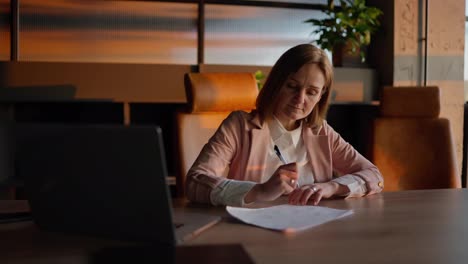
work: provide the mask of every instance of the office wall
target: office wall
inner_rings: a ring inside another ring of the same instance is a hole
[[[442,101],[441,116],[449,119],[452,125],[456,146],[459,167],[460,171],[462,167],[463,136],[464,106],[464,57],[465,13],[465,0],[449,0],[439,1],[431,0],[429,3],[428,42],[427,81],[428,85],[438,85],[442,90],[441,97]]]

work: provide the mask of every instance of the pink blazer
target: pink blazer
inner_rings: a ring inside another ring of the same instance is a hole
[[[241,111],[234,111],[226,118],[204,147],[187,174],[186,185],[186,191],[188,199],[195,202],[210,203],[210,192],[226,177],[230,179],[259,182],[265,165],[270,138],[270,133],[267,125],[262,123],[256,111],[249,113]],[[315,178],[315,182],[329,182],[333,177],[333,172],[343,175],[351,174],[362,178],[366,183],[368,191],[367,195],[380,192],[379,182],[384,182],[378,168],[360,154],[324,121],[321,127],[311,127],[304,122],[302,134],[303,140],[307,147],[307,153]]]

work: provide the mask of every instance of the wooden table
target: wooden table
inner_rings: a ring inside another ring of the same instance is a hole
[[[454,189],[452,190],[427,190],[383,193],[363,198],[325,201],[319,205],[340,209],[354,209],[354,215],[336,220],[292,236],[247,225],[228,219],[201,234],[188,244],[219,243],[241,243],[255,262],[262,263],[418,263],[468,263],[468,189]]]
[[[192,205],[179,201],[175,202],[176,210],[200,212],[225,216],[220,223],[204,232],[186,244],[191,245],[209,244],[211,245],[241,243],[252,259],[257,263],[414,263],[468,263],[468,189],[453,189],[451,190],[433,190],[394,192],[384,193],[362,198],[323,201],[320,205],[340,209],[354,209],[353,215],[327,223],[297,234],[291,235],[259,228],[243,224],[229,217],[222,207],[214,208]],[[73,263],[87,263],[86,255],[89,250],[112,244],[119,245],[123,242],[110,241],[101,239],[45,233],[37,230],[31,222],[0,225],[0,263],[40,263],[41,258],[46,263],[57,263],[73,259]],[[0,210],[14,203],[1,201]]]

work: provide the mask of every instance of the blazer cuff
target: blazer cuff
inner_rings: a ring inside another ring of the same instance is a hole
[[[211,203],[214,205],[224,205],[242,207],[245,205],[244,200],[245,195],[257,184],[255,182],[245,181],[241,181],[224,179],[221,183],[216,186],[211,192],[210,197]]]
[[[337,183],[348,187],[350,191],[349,193],[343,195],[341,196],[352,197],[360,197],[366,195],[367,191],[366,182],[362,179],[359,177],[352,175],[344,175],[339,177],[332,180],[333,182],[337,182]]]

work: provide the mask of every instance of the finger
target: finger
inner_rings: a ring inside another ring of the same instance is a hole
[[[289,185],[294,189],[298,188],[299,187],[298,185],[298,181],[294,179],[290,179],[289,181]]]
[[[299,202],[300,204],[305,205],[307,204],[307,202],[309,199],[314,193],[315,192],[311,189],[307,189],[307,190],[303,192]]]
[[[323,197],[323,193],[321,189],[317,191],[314,196],[313,203],[314,205],[318,205],[318,204],[322,198]]]
[[[290,186],[289,183],[283,181],[282,183],[283,193],[284,194],[290,194],[291,192],[295,190],[292,186],[291,188],[291,184]]]
[[[277,175],[278,175],[282,182],[283,181],[287,181],[294,188],[296,187],[298,175],[297,174],[297,167],[295,162],[279,166],[275,173]]]
[[[289,195],[288,200],[289,204],[294,204],[298,203],[295,201],[298,201],[302,194],[303,190],[301,189],[294,189],[292,193],[290,194]]]
[[[306,185],[299,188],[296,188],[293,192],[291,198],[289,199],[291,204],[298,204],[304,192],[310,188],[308,187],[310,186]]]
[[[295,184],[298,178],[298,176],[297,172],[288,171],[284,171],[284,172],[279,173],[280,179],[285,182],[286,182],[292,186],[295,187]]]
[[[289,178],[289,180],[287,180],[287,182],[293,189],[297,189],[299,187],[298,185],[298,181],[294,179]]]
[[[278,169],[283,170],[297,172],[298,170],[297,162],[294,162],[286,164],[280,166]]]

